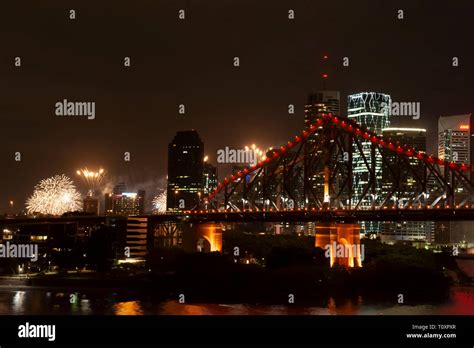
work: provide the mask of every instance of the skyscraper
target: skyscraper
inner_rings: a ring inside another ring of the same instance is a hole
[[[305,118],[305,125],[308,126],[314,122],[316,118],[321,117],[325,113],[331,113],[335,115],[340,115],[340,95],[339,91],[317,91],[317,92],[309,94],[307,101],[304,108]]]
[[[121,194],[127,191],[126,184],[122,182],[121,182],[114,186],[113,191],[114,194]]]
[[[393,200],[387,203],[391,204],[406,207],[417,184],[416,178],[414,173],[418,173],[419,177],[423,177],[424,168],[421,162],[414,158],[409,158],[408,163],[403,161],[398,161],[399,157],[393,152],[384,148],[384,155],[388,163],[395,166],[401,166],[401,170],[403,174],[403,181],[398,183],[399,187],[398,192],[392,194]],[[382,241],[387,242],[401,241],[414,242],[431,242],[431,234],[430,234],[432,223],[427,221],[401,221],[396,223],[390,222],[384,222],[382,228]],[[415,149],[419,152],[426,153],[426,129],[414,128],[386,128],[382,130],[384,139],[394,143],[402,144]],[[385,165],[382,170],[382,192],[384,197],[390,194],[397,179]]]
[[[472,121],[472,114],[463,114],[465,115],[445,116],[440,116],[438,123],[438,157],[447,161],[459,164],[468,164],[472,165],[474,162],[474,155],[473,146],[474,142],[472,139],[471,131]]]
[[[179,211],[191,209],[198,205],[203,190],[204,145],[195,129],[188,131],[178,131],[168,147],[168,174],[167,197],[167,210]]]
[[[438,121],[438,157],[449,162],[454,162],[458,164],[468,164],[472,166],[474,163],[474,143],[472,131],[474,121],[471,114],[460,114],[462,115],[445,116],[441,116]],[[457,222],[437,222],[435,225],[435,243],[440,244],[454,244],[463,241],[474,241],[473,222],[459,221]],[[470,179],[474,180],[474,173],[470,172]],[[448,182],[450,180],[449,171],[446,172]],[[457,194],[463,194],[460,190]]]
[[[340,95],[339,91],[331,91],[323,90],[321,91],[317,91],[308,95],[307,101],[304,107],[304,114],[305,126],[308,127],[325,114],[331,113],[335,115],[340,115]],[[318,196],[322,196],[324,193],[324,167],[320,165],[320,162],[316,161],[308,161],[314,164],[310,171],[314,174],[308,179],[308,185],[310,185],[313,192]],[[311,156],[318,157],[322,156],[322,151],[319,150]],[[315,142],[315,135],[311,135],[308,141],[311,142]],[[305,202],[301,201],[302,202],[294,202],[298,205],[304,206]]]
[[[357,144],[353,143],[353,192],[351,206],[354,207],[369,209],[380,201],[382,186],[382,159],[381,154],[377,152],[373,153],[370,140],[360,140],[363,156],[361,155]],[[389,127],[390,123],[390,113],[391,97],[386,94],[374,92],[363,92],[348,96],[348,118],[352,119],[360,125],[377,134],[382,136],[382,130]],[[362,231],[366,233],[376,233],[380,231],[380,223],[376,222],[364,222],[361,226]],[[364,196],[366,189],[370,182],[371,178],[369,168],[374,168],[375,191],[369,194]]]
[[[145,190],[140,190],[136,193],[128,192],[117,193],[113,193],[105,194],[105,215],[114,215],[125,216],[140,215],[144,213],[144,208]]]
[[[204,195],[208,195],[216,189],[218,184],[217,168],[207,161],[204,162],[203,171],[203,193]]]

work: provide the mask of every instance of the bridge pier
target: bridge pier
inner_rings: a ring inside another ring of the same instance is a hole
[[[363,258],[363,249],[360,244],[360,224],[330,223],[318,223],[315,227],[315,246],[321,248],[326,251],[326,255],[329,257],[331,268],[335,263],[345,267],[361,267]]]
[[[215,223],[191,223],[182,225],[182,248],[189,252],[194,252],[198,251],[207,252],[222,252],[222,228],[221,224]]]

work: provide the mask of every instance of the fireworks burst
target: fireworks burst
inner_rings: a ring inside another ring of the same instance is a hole
[[[155,196],[152,201],[152,208],[154,213],[162,213],[166,212],[167,193],[165,191]]]
[[[26,201],[26,206],[28,214],[32,214],[36,213],[52,215],[60,215],[67,212],[80,210],[82,206],[81,201],[81,196],[75,187],[71,179],[63,174],[41,180],[35,187],[35,189],[31,197]]]
[[[245,146],[245,150],[248,151],[250,150],[254,152],[256,157],[257,161],[264,160],[266,159],[266,153],[268,150],[272,150],[272,148],[269,148],[265,150],[263,150],[259,148],[254,144],[250,145],[252,146]]]
[[[79,175],[83,180],[87,186],[88,188],[88,195],[92,197],[96,189],[98,188],[102,181],[105,175],[105,173],[104,169],[100,168],[98,171],[94,172],[95,171],[90,171],[86,168],[83,168],[76,171],[77,175]]]

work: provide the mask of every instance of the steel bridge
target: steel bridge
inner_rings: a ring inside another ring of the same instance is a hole
[[[236,172],[225,178],[209,196],[202,198],[200,205],[185,213],[196,219],[201,215],[206,215],[210,220],[246,219],[250,220],[260,218],[264,220],[322,219],[387,220],[471,220],[474,206],[474,185],[470,178],[474,176],[474,167],[443,160],[411,147],[382,137],[349,119],[326,113],[285,145],[268,152],[266,158],[255,165]],[[357,171],[354,165],[357,161]]]

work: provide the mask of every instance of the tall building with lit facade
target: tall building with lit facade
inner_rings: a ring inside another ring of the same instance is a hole
[[[140,215],[144,214],[145,191],[140,189],[137,193],[133,192],[111,193],[105,194],[105,215],[124,216],[129,216]]]
[[[168,173],[167,196],[167,210],[176,211],[188,210],[197,206],[203,192],[204,151],[204,145],[200,138],[198,133],[194,129],[189,131],[178,131],[174,138],[168,147]]]
[[[380,200],[382,189],[382,158],[380,153],[376,152],[374,157],[371,154],[371,142],[368,140],[361,140],[361,145],[365,160],[360,154],[357,145],[353,143],[353,190],[351,206],[354,207],[359,203],[359,208],[365,209],[369,209]],[[348,104],[347,108],[348,118],[354,121],[379,135],[382,135],[382,129],[390,127],[390,113],[391,99],[390,95],[376,92],[363,92],[348,96]],[[370,173],[366,165],[366,161],[369,166],[375,168],[375,193],[362,198],[364,192],[370,181]],[[365,222],[360,226],[363,233],[376,233],[380,232],[381,226],[379,222]]]
[[[471,114],[460,114],[462,115],[444,116],[439,117],[438,124],[438,157],[449,162],[454,162],[458,164],[468,164],[472,166],[474,163],[474,142],[473,135],[471,130],[474,125],[474,121]],[[466,221],[458,221],[456,222],[439,222],[435,223],[435,243],[444,245],[455,244],[465,241],[470,241],[474,240],[474,223]],[[474,173],[470,172],[471,180],[474,180]],[[458,194],[462,194],[459,188]]]
[[[474,153],[473,148],[474,142],[471,134],[472,118],[472,114],[463,114],[465,115],[445,116],[441,116],[438,121],[438,157],[450,162],[454,162],[458,164],[468,164],[472,165],[474,162]]]
[[[314,93],[309,94],[307,101],[304,107],[305,126],[308,126],[313,123],[314,123],[316,119],[326,113],[331,113],[335,115],[340,115],[340,95],[339,91],[328,91],[324,90],[322,91],[318,91]]]
[[[381,238],[383,242],[405,242],[422,243],[431,241],[431,230],[432,222],[424,221],[401,221],[397,222],[384,222],[382,225],[382,233]],[[412,196],[411,192],[416,190],[417,181],[414,173],[418,173],[419,177],[423,177],[424,168],[421,162],[415,158],[409,158],[408,163],[399,161],[399,157],[393,152],[385,148],[383,151],[387,162],[394,166],[400,167],[404,178],[402,182],[399,182],[399,189],[397,193],[392,195],[392,200],[386,204],[406,206]],[[419,152],[426,153],[426,129],[416,128],[386,128],[382,130],[384,139],[395,144],[399,143],[414,149]],[[385,165],[382,169],[382,193],[384,197],[390,194],[394,185],[396,179],[388,168]]]
[[[322,90],[309,94],[306,102],[304,106],[304,115],[305,127],[309,127],[310,125],[315,123],[317,119],[322,117],[325,114],[331,113],[335,115],[340,115],[340,91],[335,91]],[[310,171],[314,174],[308,179],[308,183],[311,187],[312,191],[318,196],[322,196],[324,193],[324,169],[319,161],[310,161],[316,164],[314,166]],[[322,152],[321,149],[312,155],[316,157],[321,156]],[[314,134],[307,140],[310,142],[316,141]],[[295,202],[296,206],[304,206],[304,202]]]
[[[208,195],[214,191],[217,188],[218,182],[217,168],[207,161],[205,161],[203,167],[203,193],[204,195]]]

